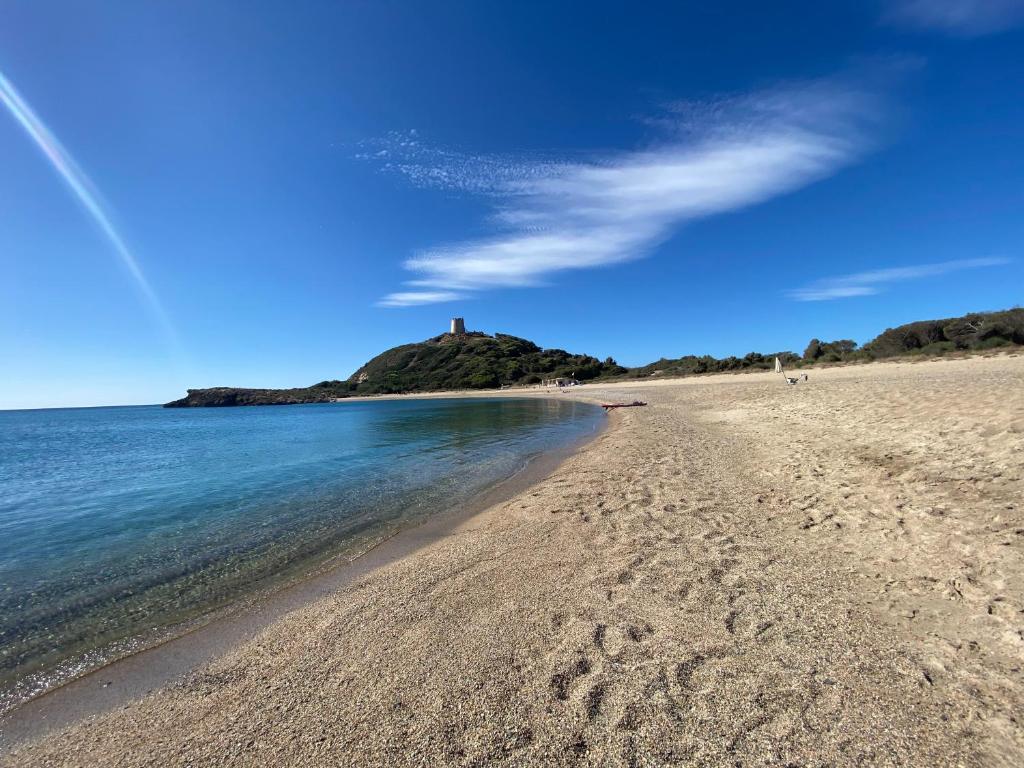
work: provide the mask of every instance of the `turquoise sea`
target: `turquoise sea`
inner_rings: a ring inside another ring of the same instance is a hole
[[[569,445],[594,432],[603,418],[599,408],[568,400],[454,399],[358,402],[299,406],[211,409],[166,409],[156,406],[0,412],[0,691],[0,708],[257,592],[308,573],[335,556],[352,556],[424,516],[453,508],[523,468],[533,456]]]

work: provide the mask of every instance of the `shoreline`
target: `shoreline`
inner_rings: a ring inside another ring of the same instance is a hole
[[[794,764],[1006,767],[1024,761],[1024,679],[1019,675],[1024,654],[1024,442],[1024,357],[1004,356],[920,364],[893,363],[826,369],[791,388],[771,373],[584,387],[572,397],[632,400],[640,389],[649,407],[618,411],[610,427],[532,486],[400,557],[281,616],[175,684],[11,750],[4,758],[13,766],[246,764],[251,765],[729,765]]]
[[[691,382],[726,380],[738,377],[776,375],[772,369],[750,368],[737,370],[663,376],[654,374],[640,378],[614,378],[581,381],[577,386],[563,387],[536,385],[513,386],[506,389],[460,390],[442,390],[388,394],[359,395],[333,399],[333,403],[420,399],[487,397],[556,397],[560,394],[586,394],[581,389],[593,390],[598,389],[607,390],[640,388],[664,385],[684,385]],[[986,350],[958,350],[938,355],[906,355],[867,360],[817,362],[791,369],[802,373],[823,373],[829,371],[857,369],[867,367],[917,365],[929,363],[956,362],[1024,357],[1024,347],[1011,346]],[[599,404],[599,399],[591,399],[592,403]]]
[[[612,417],[607,417],[591,433],[563,447],[545,451],[529,458],[514,474],[485,489],[462,504],[431,515],[407,527],[403,527],[354,556],[335,555],[294,579],[250,595],[186,624],[167,628],[165,636],[18,703],[0,715],[0,755],[56,730],[125,705],[161,687],[169,685],[217,659],[281,617],[444,538],[475,517],[542,482],[568,458],[587,447],[611,427]],[[521,393],[502,393],[502,397],[522,397]],[[449,399],[463,399],[463,394],[450,394]]]

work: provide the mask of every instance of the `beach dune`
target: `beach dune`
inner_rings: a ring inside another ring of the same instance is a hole
[[[1024,356],[991,357],[811,370],[809,381],[787,387],[778,375],[755,374],[582,387],[558,397],[649,402],[649,406],[611,413],[609,429],[538,484],[478,515],[426,547],[290,613],[189,677],[128,705],[19,746],[3,760],[9,765],[708,765],[1024,765],[1024,601]]]

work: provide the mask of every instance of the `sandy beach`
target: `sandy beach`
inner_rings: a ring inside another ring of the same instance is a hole
[[[1,760],[10,766],[359,765],[811,765],[1014,766],[1024,764],[1024,355],[817,369],[794,388],[772,374],[728,375],[577,388],[560,396],[598,401],[645,399],[650,406],[612,412],[608,429],[535,486],[470,518],[428,545],[292,610],[198,671],[135,702],[20,746]]]

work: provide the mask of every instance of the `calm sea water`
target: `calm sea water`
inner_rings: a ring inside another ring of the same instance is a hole
[[[0,412],[0,685],[7,703],[80,672],[160,633],[318,565],[332,556],[355,554],[422,516],[457,505],[522,468],[533,455],[569,444],[594,431],[601,417],[598,408],[570,401],[474,399],[360,402],[301,406],[218,409],[164,409],[157,406]]]

